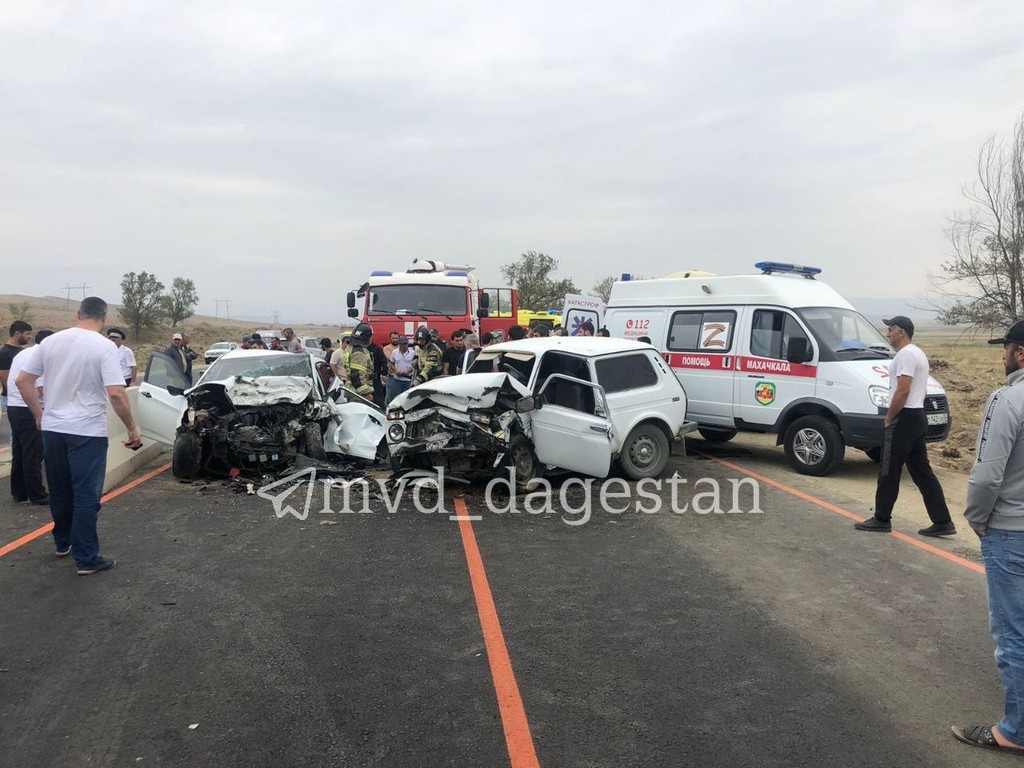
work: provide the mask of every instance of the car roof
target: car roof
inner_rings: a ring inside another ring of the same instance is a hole
[[[480,352],[528,352],[538,355],[554,350],[591,357],[626,352],[634,352],[647,350],[658,353],[651,344],[629,340],[604,337],[577,337],[543,337],[504,342],[483,348]]]

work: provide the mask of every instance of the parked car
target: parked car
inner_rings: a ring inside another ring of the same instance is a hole
[[[298,337],[305,351],[322,360],[325,359],[325,354],[320,346],[320,338],[314,337]]]
[[[686,420],[686,394],[663,358],[648,343],[589,337],[549,337],[509,342],[483,348],[466,374],[436,379],[412,388],[394,399],[388,409],[388,441],[394,469],[445,466],[451,473],[490,472],[500,465],[514,468],[517,483],[525,485],[548,470],[566,470],[599,477],[608,476],[613,463],[630,479],[659,476],[666,466],[672,442],[697,426]]]
[[[206,364],[210,364],[220,357],[228,352],[239,349],[239,345],[234,342],[221,341],[213,344],[204,352],[204,360]]]
[[[190,388],[179,367],[163,353],[152,353],[139,394],[136,419],[144,436],[173,446],[172,471],[178,479],[191,479],[200,474],[227,474],[233,467],[248,472],[276,471],[293,463],[299,453],[318,460],[348,456],[373,461],[384,438],[385,422],[383,410],[332,381],[327,363],[308,354],[239,349],[222,355],[203,374],[195,386]]]

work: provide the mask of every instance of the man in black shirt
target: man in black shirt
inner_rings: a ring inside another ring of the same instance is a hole
[[[9,338],[0,351],[0,395],[5,408],[7,404],[8,390],[8,377],[14,357],[28,344],[31,337],[32,326],[23,320],[15,320],[9,328]]]

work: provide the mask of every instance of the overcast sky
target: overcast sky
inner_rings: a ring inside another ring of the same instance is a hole
[[[214,314],[214,298],[230,298],[232,315],[280,314],[286,322],[336,322],[344,318],[344,294],[375,268],[401,269],[415,257],[474,264],[488,283],[500,281],[499,267],[528,249],[549,252],[582,288],[624,270],[656,277],[684,268],[746,273],[759,258],[821,265],[826,280],[848,297],[906,297],[921,294],[948,249],[942,233],[946,217],[958,207],[979,146],[993,131],[1007,137],[1024,106],[1024,3],[979,1],[859,2],[373,2],[37,2],[10,0],[0,15],[0,242],[3,258],[2,293],[63,295],[63,285],[88,283],[93,293],[118,302],[123,272],[152,270],[168,285],[176,275],[196,280],[202,312]]]

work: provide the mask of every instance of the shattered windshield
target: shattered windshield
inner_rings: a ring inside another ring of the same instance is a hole
[[[855,310],[831,307],[816,307],[797,310],[821,344],[843,359],[862,357],[890,357],[893,352],[886,340],[877,329]]]
[[[466,316],[467,312],[467,292],[465,287],[442,285],[399,285],[376,285],[370,290],[369,315],[417,314],[426,315]]]
[[[269,376],[299,376],[312,377],[312,372],[309,357],[305,354],[275,354],[273,355],[248,355],[236,357],[221,358],[210,366],[203,378],[209,381],[219,381],[240,376],[247,378],[255,378]]]

